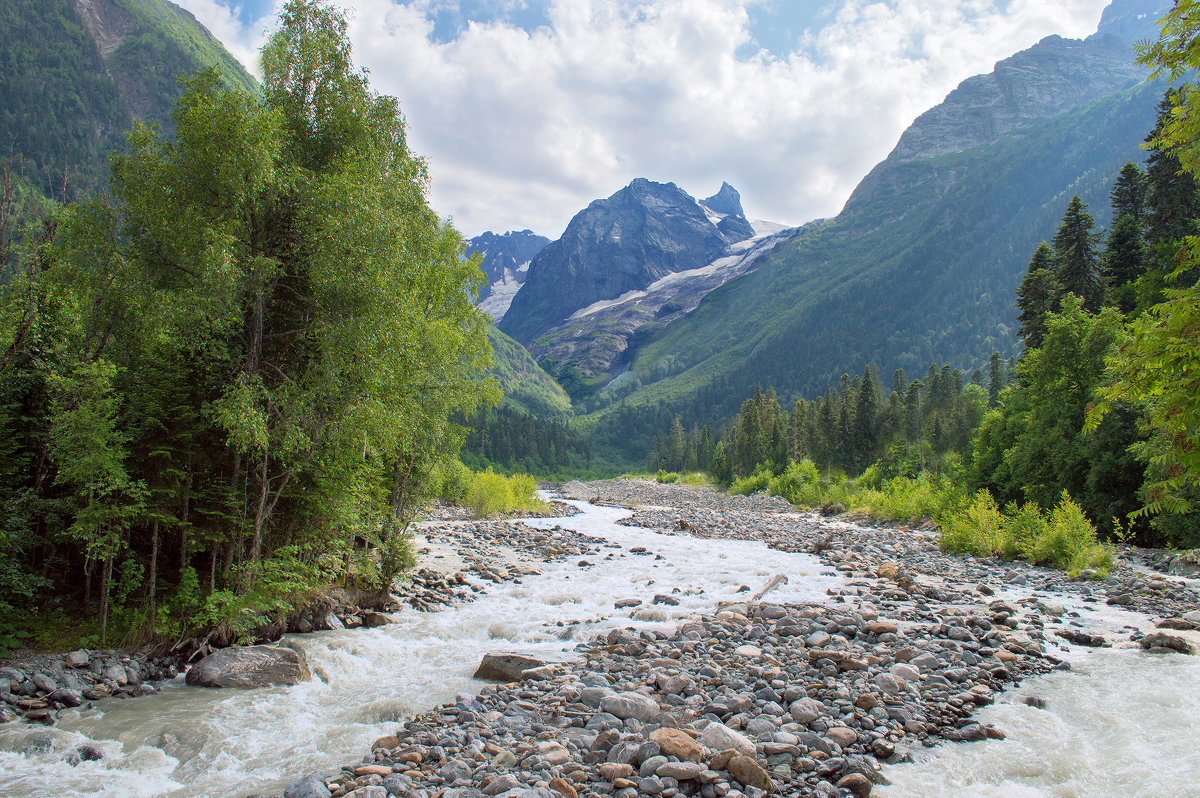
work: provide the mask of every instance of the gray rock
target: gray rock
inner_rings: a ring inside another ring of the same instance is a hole
[[[698,742],[716,751],[722,751],[732,749],[747,756],[754,757],[755,749],[753,742],[745,736],[723,724],[716,722],[707,725],[701,732]]]
[[[794,720],[798,723],[807,724],[826,714],[826,707],[821,702],[809,697],[805,697],[794,702],[789,706],[789,711]]]
[[[634,692],[624,692],[605,697],[600,704],[601,710],[622,719],[635,718],[644,722],[649,721],[660,713],[660,708],[655,700],[643,694]]]
[[[90,654],[85,650],[78,650],[69,653],[64,656],[64,662],[68,667],[75,668],[86,668],[90,661]]]
[[[43,673],[38,672],[33,674],[32,680],[36,688],[43,693],[50,693],[58,689],[59,685],[54,679]]]
[[[331,794],[328,787],[325,787],[325,774],[318,771],[299,776],[288,782],[288,786],[283,791],[283,798],[329,798]]]
[[[303,652],[283,646],[260,645],[248,647],[233,647],[220,650],[204,658],[188,671],[186,681],[187,685],[217,688],[250,688],[271,685],[288,685],[310,680],[312,675]]]
[[[77,707],[82,705],[83,701],[83,697],[80,692],[66,688],[59,688],[50,693],[47,697],[50,700],[68,707]]]

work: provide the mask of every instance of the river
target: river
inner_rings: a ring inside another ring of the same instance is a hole
[[[316,678],[307,684],[252,690],[209,690],[171,683],[154,697],[105,701],[84,712],[64,711],[54,728],[15,724],[0,727],[0,794],[7,796],[243,796],[253,793],[279,794],[291,776],[357,761],[374,739],[394,731],[397,721],[484,685],[470,676],[483,653],[513,651],[547,654],[570,651],[577,641],[614,626],[657,627],[735,598],[741,586],[759,587],[778,572],[791,580],[770,595],[776,601],[822,601],[844,583],[812,556],[774,551],[759,543],[674,536],[617,524],[630,511],[572,502],[585,512],[568,518],[527,521],[545,529],[558,525],[609,541],[583,570],[576,559],[543,565],[541,575],[488,587],[486,596],[434,614],[405,609],[387,626],[289,636],[288,641],[305,650]],[[1071,650],[1072,671],[1030,680],[981,712],[980,719],[1006,731],[1007,740],[943,746],[918,753],[918,763],[885,768],[894,785],[876,790],[879,796],[1106,796],[1184,794],[1200,782],[1200,757],[1193,748],[1200,735],[1200,657],[1150,656],[1136,650]],[[1145,619],[1113,610],[1097,612],[1071,604],[1100,632]],[[672,593],[680,605],[613,610],[615,599]],[[85,744],[97,747],[104,758],[71,764],[72,754]],[[1026,694],[1046,699],[1045,710],[1023,704]]]

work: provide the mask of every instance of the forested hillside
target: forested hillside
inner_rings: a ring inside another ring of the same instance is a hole
[[[135,120],[172,128],[171,109],[185,89],[176,78],[217,66],[228,85],[251,90],[256,81],[189,13],[166,0],[5,0],[0,11],[0,101],[0,141],[23,161],[24,177],[39,193],[70,199],[86,196],[106,182],[105,159],[110,151],[126,149],[124,137]]]

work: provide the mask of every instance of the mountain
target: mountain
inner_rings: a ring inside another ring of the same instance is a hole
[[[494,362],[492,373],[504,394],[502,405],[541,418],[565,418],[571,414],[571,400],[560,385],[537,365],[526,350],[517,342],[491,325],[487,332],[493,348]]]
[[[478,254],[482,257],[481,268],[488,282],[478,297],[477,306],[496,321],[504,315],[516,293],[524,282],[531,261],[551,240],[527,230],[498,234],[488,231],[467,241],[466,255]]]
[[[576,398],[588,396],[623,370],[640,341],[693,309],[708,291],[749,270],[765,254],[796,231],[759,222],[759,232],[745,217],[738,192],[726,182],[715,195],[699,202],[677,186],[638,179],[606,199],[596,200],[574,217],[561,238],[545,247],[530,264],[528,277],[498,326],[526,345],[533,356]]]
[[[816,224],[777,248],[753,270],[709,293],[695,309],[640,344],[627,379],[639,386],[618,404],[602,409],[591,421],[600,436],[635,457],[644,457],[646,442],[624,432],[638,413],[654,412],[661,431],[676,412],[688,423],[719,422],[733,414],[757,383],[775,386],[783,398],[819,395],[845,372],[856,374],[872,363],[886,376],[899,367],[916,376],[933,361],[969,368],[984,364],[992,351],[1015,352],[1014,291],[1038,242],[1052,237],[1070,197],[1079,194],[1102,224],[1108,215],[1108,188],[1123,164],[1145,157],[1139,146],[1154,124],[1156,106],[1165,86],[1144,81],[1146,71],[1135,65],[1129,38],[1152,38],[1155,15],[1165,4],[1118,0],[1106,12],[1097,34],[1081,42],[1052,36],[998,64],[991,74],[965,80],[941,105],[919,116],[888,157],[865,177],[837,218]]]
[[[739,238],[728,237],[717,228],[722,215],[707,209],[673,183],[662,184],[639,178],[606,199],[598,199],[573,217],[562,237],[546,246],[531,262],[528,277],[498,327],[525,345],[582,308],[599,301],[614,299],[627,292],[641,290],[666,275],[708,264]]]
[[[110,151],[124,148],[124,136],[135,120],[171,128],[171,110],[184,88],[176,78],[215,65],[229,84],[254,91],[257,82],[190,13],[164,0],[6,0],[0,7],[0,64],[0,140],[24,157],[24,177],[41,192],[63,198],[64,166],[67,174],[65,197],[78,198],[103,185],[106,178],[105,158]]]

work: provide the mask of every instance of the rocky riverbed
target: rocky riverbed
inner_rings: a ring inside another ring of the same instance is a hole
[[[340,769],[299,775],[287,786],[286,797],[413,798],[635,796],[867,796],[884,781],[879,764],[906,760],[914,748],[940,741],[970,742],[1004,737],[1004,730],[976,722],[974,712],[1025,677],[1067,667],[1069,647],[1140,646],[1150,656],[1190,650],[1189,636],[1200,624],[1198,593],[1187,582],[1123,565],[1103,581],[1073,580],[1055,571],[1020,564],[949,556],[937,549],[935,533],[927,527],[884,526],[798,513],[784,501],[766,496],[730,497],[702,489],[625,480],[564,485],[564,497],[634,507],[635,513],[623,522],[672,535],[759,541],[784,552],[811,552],[845,580],[822,602],[773,602],[767,585],[745,585],[745,601],[720,605],[659,630],[614,629],[579,646],[576,661],[531,665],[517,680],[468,694],[408,720],[374,743],[364,759]],[[618,598],[613,609],[637,617],[645,609],[679,602],[678,594],[655,592],[649,584],[645,593]],[[1127,608],[1129,624],[1099,633],[1085,629],[1082,617],[1088,606]]]

